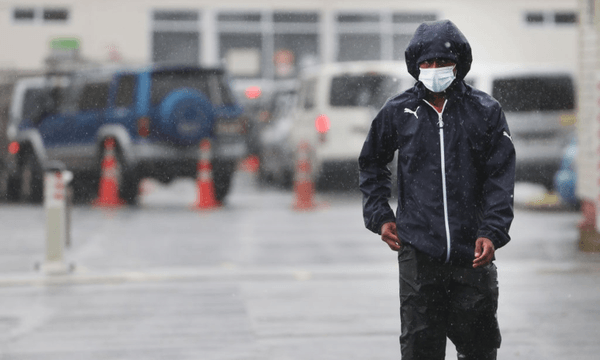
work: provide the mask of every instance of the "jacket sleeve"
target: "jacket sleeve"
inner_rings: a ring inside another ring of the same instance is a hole
[[[490,145],[487,155],[484,160],[483,179],[483,197],[482,202],[483,220],[478,231],[478,237],[484,237],[489,238],[497,249],[509,242],[510,238],[508,232],[514,216],[513,207],[513,200],[515,176],[515,166],[516,158],[514,146],[506,120],[502,109],[498,106],[490,118],[493,119],[490,136]]]
[[[359,186],[363,196],[363,216],[366,228],[380,235],[381,227],[386,222],[395,222],[395,216],[389,204],[389,199],[391,195],[391,172],[387,165],[393,160],[394,153],[397,148],[397,135],[393,128],[391,116],[386,116],[385,106],[374,119],[362,148],[359,158]]]

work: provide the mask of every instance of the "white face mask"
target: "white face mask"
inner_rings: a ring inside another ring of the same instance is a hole
[[[447,89],[455,79],[454,71],[455,65],[446,67],[438,68],[428,68],[420,69],[419,80],[423,83],[426,88],[435,93],[441,92]]]

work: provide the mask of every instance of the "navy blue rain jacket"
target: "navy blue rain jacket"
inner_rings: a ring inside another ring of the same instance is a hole
[[[472,59],[470,46],[463,34],[449,21],[421,24],[406,51],[407,66],[410,74],[417,79],[419,74],[418,64],[425,60],[436,58],[447,58],[457,63],[457,77],[446,92],[447,101],[441,115],[424,100],[427,91],[421,82],[403,93],[388,100],[373,121],[359,158],[360,175],[359,182],[363,197],[363,214],[366,228],[380,234],[382,224],[395,220],[400,240],[441,261],[466,266],[472,266],[476,239],[480,237],[490,238],[497,250],[511,240],[508,233],[513,217],[513,198],[515,167],[515,151],[505,117],[500,105],[494,98],[466,84],[463,80],[470,68]],[[391,173],[387,166],[393,159],[397,149],[398,204],[395,216],[388,202],[391,195]]]

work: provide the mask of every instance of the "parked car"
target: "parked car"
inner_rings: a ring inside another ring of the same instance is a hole
[[[293,124],[294,119],[293,114],[297,96],[297,87],[286,87],[276,92],[273,96],[271,106],[268,107],[269,119],[259,135],[259,180],[265,183],[272,183],[289,189],[293,183],[295,166],[294,161],[294,149],[291,143]]]
[[[365,140],[372,120],[389,97],[414,84],[414,79],[408,74],[405,63],[396,62],[362,61],[327,64],[304,72],[300,78],[299,97],[293,115],[292,146],[295,150],[302,141],[308,143],[312,149],[312,168],[318,186],[326,186],[346,182],[350,186],[356,187],[358,183],[358,156]]]
[[[533,68],[519,65],[509,66],[482,65],[473,68],[467,76],[466,81],[487,92],[499,101],[505,113],[517,154],[517,162],[516,177],[518,181],[527,181],[541,184],[551,190],[553,186],[553,177],[561,164],[562,150],[569,142],[571,133],[575,130],[575,77],[572,71],[568,69],[547,68],[540,66]]]
[[[578,149],[577,136],[573,135],[571,140],[567,147],[563,151],[563,155],[560,167],[554,176],[554,188],[561,198],[566,204],[575,207],[579,205],[579,200],[576,193],[577,179],[577,167],[576,161]]]
[[[39,103],[35,114],[23,118],[19,123],[15,141],[18,145],[18,169],[15,181],[23,183],[20,196],[31,201],[41,201],[41,169],[48,160],[60,160],[74,173],[73,185],[76,197],[97,194],[104,140],[112,137],[116,143],[116,159],[120,170],[119,187],[121,197],[132,205],[137,202],[139,181],[145,177],[152,177],[166,183],[179,176],[195,177],[199,153],[198,144],[202,138],[212,138],[212,155],[213,175],[217,200],[222,201],[228,192],[237,161],[246,154],[244,134],[246,121],[242,114],[242,109],[232,95],[223,70],[216,68],[203,68],[192,66],[153,66],[139,69],[101,69],[76,72],[70,75],[68,86],[57,96],[42,95],[42,99],[54,98],[54,100]],[[29,175],[33,174],[29,183],[25,181]]]
[[[17,78],[17,74],[13,72],[6,73],[2,72],[0,75],[0,199],[7,200],[8,196],[8,182],[9,174],[12,170],[11,157],[9,152],[8,145],[10,142],[7,130],[9,122],[12,96]]]
[[[41,199],[43,190],[41,184],[43,180],[41,172],[34,167],[31,158],[21,156],[18,154],[20,150],[22,155],[24,151],[18,141],[19,132],[18,127],[25,118],[36,119],[46,115],[44,108],[49,108],[51,102],[57,101],[68,84],[68,78],[63,76],[38,76],[30,76],[20,77],[5,87],[6,93],[6,106],[3,119],[6,123],[2,130],[3,142],[2,151],[3,167],[1,175],[2,191],[5,198],[10,201],[18,201],[20,197],[27,201],[35,199]]]

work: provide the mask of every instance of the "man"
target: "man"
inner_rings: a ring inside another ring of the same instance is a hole
[[[379,234],[390,249],[398,252],[400,279],[401,327],[400,345],[403,359],[445,359],[446,337],[456,345],[459,359],[478,360],[495,359],[501,340],[496,316],[498,293],[496,268],[493,263],[495,251],[510,240],[508,233],[513,217],[513,198],[515,163],[515,151],[506,121],[499,103],[490,96],[466,84],[463,79],[470,69],[472,58],[470,45],[458,28],[448,20],[421,24],[407,48],[405,54],[408,71],[418,82],[410,89],[390,99],[374,119],[359,158],[360,172],[360,188],[363,194],[363,212],[366,228]],[[392,160],[398,149],[398,204],[395,216],[388,203],[391,193],[390,172],[386,165]]]

